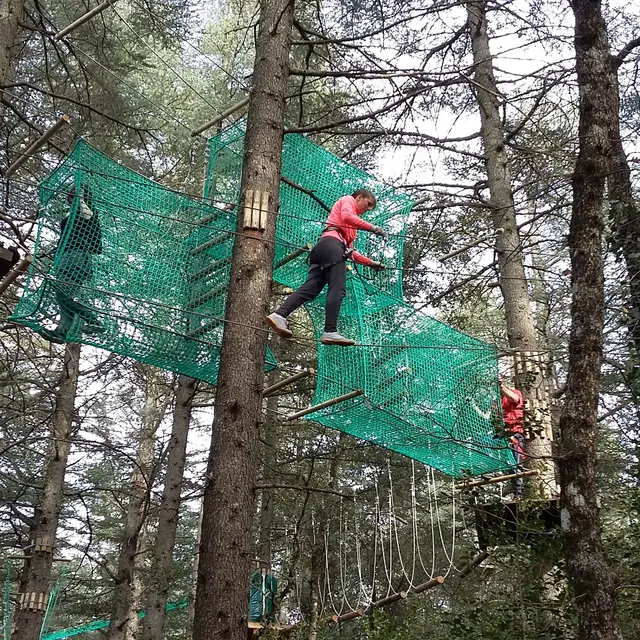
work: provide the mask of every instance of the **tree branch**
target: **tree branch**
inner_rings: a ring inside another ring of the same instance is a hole
[[[612,56],[611,61],[613,69],[617,71],[626,58],[632,51],[640,46],[640,37],[634,39],[629,42],[622,48],[618,54]]]

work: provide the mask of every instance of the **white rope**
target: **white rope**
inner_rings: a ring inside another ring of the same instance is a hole
[[[408,581],[409,585],[408,588],[410,589],[414,587],[413,579],[414,575],[409,576],[406,570],[402,554],[398,533],[397,520],[395,516],[395,507],[393,499],[393,488],[390,464],[388,460],[389,489],[390,515],[393,521],[393,528],[395,536],[396,546],[398,553],[398,557],[404,578]]]
[[[354,609],[350,603],[347,594],[347,590],[345,584],[345,579],[347,554],[346,547],[347,527],[343,512],[343,501],[341,497],[340,502],[340,535],[339,558],[340,577],[342,592],[342,596],[341,607],[343,603],[347,605],[349,611],[353,611]],[[343,560],[343,548],[344,550],[344,563]]]
[[[379,488],[377,478],[375,483],[376,499],[376,521],[377,527],[381,530],[382,536],[381,550],[384,569],[388,584],[385,596],[386,598],[390,595],[393,588],[392,582],[392,578],[390,574],[390,570],[387,564],[387,555],[385,551],[386,545],[384,538],[384,534],[382,520],[382,512],[380,506]],[[389,535],[390,549],[391,554],[391,534]],[[389,533],[391,530],[389,526]]]
[[[457,570],[453,563],[453,555],[455,551],[455,489],[452,481],[452,539],[451,556],[447,551],[442,530],[440,516],[437,520],[439,535],[443,551],[449,563],[449,567],[444,575],[445,579],[450,573],[453,568]],[[436,488],[435,473],[432,467],[431,471],[431,475],[434,488],[434,499],[438,514],[440,513]]]
[[[426,568],[422,556],[420,544],[418,525],[416,490],[415,473],[415,463],[412,459],[412,506],[411,504],[412,512],[413,534],[418,558],[421,567],[424,573],[429,579],[433,579],[434,565],[432,565],[432,569],[430,573]]]
[[[335,614],[340,615],[342,610],[338,611],[335,604],[331,587],[331,580],[329,568],[328,546],[329,532],[329,528],[328,524],[325,533],[325,542],[324,546],[325,554],[325,565],[326,581],[330,602],[333,610]]]

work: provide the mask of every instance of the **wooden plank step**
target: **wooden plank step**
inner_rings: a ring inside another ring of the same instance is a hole
[[[194,256],[222,243],[228,240],[231,235],[234,234],[230,231],[226,232],[223,232],[214,238],[202,244],[197,246],[191,250],[191,255]]]

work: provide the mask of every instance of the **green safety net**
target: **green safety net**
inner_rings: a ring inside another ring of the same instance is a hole
[[[11,319],[34,329],[50,340],[87,343],[156,366],[214,383],[217,375],[235,224],[234,212],[212,206],[161,185],[126,168],[79,139],[69,157],[39,186],[41,212],[33,261],[23,294]],[[268,353],[267,368],[276,366],[272,355]]]
[[[419,312],[403,301],[401,274],[405,225],[413,203],[410,197],[382,183],[300,135],[287,134],[284,143],[280,207],[277,221],[274,281],[294,289],[304,282],[308,268],[303,256],[282,264],[296,249],[316,241],[325,225],[327,212],[320,202],[330,207],[337,199],[362,187],[372,190],[378,198],[378,207],[365,218],[389,232],[385,240],[361,231],[354,245],[359,252],[385,264],[388,268],[380,274],[359,265],[349,271],[346,296],[341,310],[339,331],[357,341],[357,346],[348,348],[318,345],[318,376],[313,404],[319,404],[361,388],[365,394],[308,415],[309,419],[408,456],[457,477],[507,469],[515,464],[513,455],[503,439],[494,438],[496,422],[501,421],[498,386],[497,352],[493,346],[455,330]],[[240,123],[211,138],[206,194],[214,204],[236,203],[239,198],[245,123]],[[323,330],[325,294],[306,306],[318,340]]]
[[[69,157],[40,185],[40,215],[34,262],[12,319],[54,340],[82,342],[215,384],[218,369],[240,185],[244,130],[242,122],[211,138],[205,200],[188,197],[125,168],[80,139]],[[496,351],[492,346],[456,331],[405,304],[402,297],[403,233],[413,200],[299,135],[286,135],[285,140],[273,279],[293,289],[305,280],[307,266],[303,255],[289,260],[296,251],[317,240],[328,215],[325,206],[363,186],[378,196],[378,207],[366,217],[391,233],[386,240],[361,231],[356,249],[389,267],[380,275],[361,265],[349,272],[347,297],[342,308],[339,330],[357,340],[358,346],[348,349],[318,346],[318,373],[314,404],[363,388],[365,394],[312,414],[310,419],[409,456],[457,477],[513,467],[513,456],[503,440],[494,439],[494,422],[500,419]],[[324,294],[307,306],[317,338],[323,329]],[[268,351],[267,368],[275,366],[274,357]]]
[[[63,639],[97,631],[108,628],[109,624],[109,619],[101,619],[79,626],[58,630],[41,636],[40,640],[63,640]],[[165,608],[166,612],[171,612],[184,609],[189,606],[189,599],[186,598],[180,601],[168,603]],[[138,618],[142,619],[146,615],[146,611],[138,611]]]

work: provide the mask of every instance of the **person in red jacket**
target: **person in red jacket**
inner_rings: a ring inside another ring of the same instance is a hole
[[[506,436],[509,437],[511,447],[515,456],[517,471],[521,470],[521,464],[525,457],[524,448],[524,399],[521,391],[507,385],[504,377],[500,377],[500,384],[501,402]],[[515,481],[514,491],[516,500],[523,496],[524,483],[523,478],[519,478]]]
[[[353,250],[353,244],[359,229],[381,236],[386,235],[383,229],[361,219],[362,215],[376,206],[376,199],[373,193],[366,189],[358,189],[351,195],[340,198],[332,208],[324,229],[317,244],[312,248],[309,258],[310,266],[306,282],[288,297],[276,311],[265,318],[266,323],[277,333],[284,338],[289,338],[293,335],[288,326],[287,317],[303,304],[317,297],[327,284],[329,286],[326,303],[324,332],[321,338],[322,344],[345,346],[353,345],[355,341],[340,335],[337,328],[339,313],[342,301],[346,293],[346,260],[351,259],[355,262],[379,271],[386,267]]]

